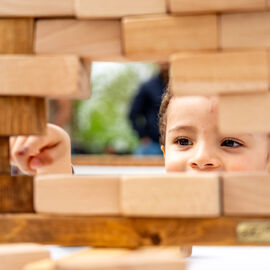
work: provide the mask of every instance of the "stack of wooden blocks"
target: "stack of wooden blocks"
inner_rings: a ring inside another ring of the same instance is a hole
[[[10,177],[9,154],[9,136],[16,135],[45,134],[46,124],[46,98],[88,98],[90,94],[90,61],[169,61],[171,65],[171,87],[176,95],[219,95],[219,127],[222,132],[269,132],[270,75],[270,0],[192,0],[56,0],[6,0],[0,2],[0,192],[0,243],[35,242],[45,244],[76,245],[88,245],[99,247],[137,248],[141,246],[154,245],[159,246],[203,244],[241,245],[270,243],[260,232],[263,227],[267,232],[267,224],[257,221],[261,216],[270,216],[270,204],[268,200],[270,193],[269,175],[261,173],[250,175],[205,175],[193,177],[185,175],[159,175],[144,177],[120,177],[41,176],[34,179],[27,176]],[[134,252],[120,250],[96,251],[84,251],[74,257],[55,262],[47,261],[26,267],[27,270],[81,269],[113,269],[118,266],[122,269],[151,269],[184,269],[184,264],[174,250],[141,250]],[[7,270],[18,270],[17,266],[6,266]],[[245,217],[249,215],[252,222],[247,223]],[[49,255],[41,251],[43,259]]]

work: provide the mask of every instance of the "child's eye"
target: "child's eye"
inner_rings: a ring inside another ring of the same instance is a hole
[[[177,141],[178,144],[182,146],[193,145],[192,141],[186,138],[178,138]]]
[[[222,146],[235,148],[238,147],[243,146],[243,144],[232,139],[227,139],[223,141],[221,145]]]

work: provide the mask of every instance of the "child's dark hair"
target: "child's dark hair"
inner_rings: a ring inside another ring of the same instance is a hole
[[[168,106],[173,95],[172,94],[170,90],[170,87],[168,86],[165,91],[162,97],[162,99],[159,112],[159,124],[160,140],[160,144],[165,146],[166,123],[167,125],[167,114],[166,114]]]

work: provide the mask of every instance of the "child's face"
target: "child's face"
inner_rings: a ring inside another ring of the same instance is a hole
[[[268,145],[268,138],[267,134],[252,134],[248,133],[242,134],[219,134],[217,126],[217,98],[199,96],[187,97],[173,97],[167,110],[167,119],[166,134],[164,154],[166,171],[171,172],[196,171],[242,171],[263,170],[267,170],[269,146]]]

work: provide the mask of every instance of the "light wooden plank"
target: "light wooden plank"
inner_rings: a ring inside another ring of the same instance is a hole
[[[1,87],[0,91],[0,95],[38,96],[61,97],[67,97],[80,98],[89,97],[90,79],[86,74],[85,66],[82,63],[76,56],[32,56],[20,55],[16,56],[12,55],[0,56],[0,83]]]
[[[0,106],[1,110],[6,113],[0,114],[0,136],[19,135],[42,134],[46,134],[46,126],[47,118],[46,111],[47,107],[46,100],[43,98],[32,97],[14,96],[0,96]],[[13,77],[15,73],[11,73],[8,77]],[[17,82],[21,84],[22,81]],[[3,78],[4,80],[8,78]]]
[[[10,171],[9,158],[9,137],[2,137],[1,135],[0,140],[0,175],[10,175],[11,169]]]
[[[265,6],[265,0],[236,0],[238,1],[230,0],[225,1],[221,0],[202,0],[204,1],[196,0],[169,0],[169,11],[174,14],[189,13],[198,13],[207,12],[205,13],[214,12],[228,12],[239,11],[260,10],[264,10]]]
[[[136,250],[118,249],[110,249],[87,249],[73,254],[57,260],[51,263],[47,262],[47,268],[44,260],[39,265],[36,263],[28,265],[24,270],[66,270],[70,269],[77,270],[89,270],[104,269],[108,270],[121,269],[126,270],[130,269],[135,270],[148,270],[152,269],[167,270],[180,270],[185,269],[185,263],[178,248],[144,248]]]
[[[1,269],[8,270],[22,270],[22,269],[26,264],[37,261],[42,259],[46,259],[50,258],[50,254],[49,252],[44,246],[36,244],[8,244],[4,245],[0,245],[0,259]]]
[[[54,261],[50,259],[41,260],[33,263],[26,264],[22,270],[54,270]]]
[[[0,17],[39,17],[72,16],[74,13],[74,5],[73,0],[56,0],[58,1],[52,0],[2,0],[0,3]]]
[[[224,209],[224,214],[229,216],[233,215],[258,216],[270,216],[270,203],[269,199],[270,193],[270,175],[262,172],[258,173],[238,174],[226,174],[222,176],[223,188],[224,195],[223,199]]]
[[[122,59],[121,36],[121,29],[120,20],[85,20],[63,19],[56,19],[52,20],[38,20],[36,24],[35,52],[39,54],[75,54],[84,57],[88,57],[92,60],[114,61],[112,60]]]
[[[242,51],[232,52],[210,53],[191,55],[192,56],[174,55],[171,59],[171,75],[172,91],[177,95],[205,95],[242,93],[259,92],[268,92],[270,87],[269,82],[270,67],[268,62],[269,56],[266,51],[252,51],[250,52]]]
[[[119,193],[120,191],[120,176],[82,176],[60,175],[46,175],[42,176],[35,177],[34,203],[36,212],[42,213],[61,214],[88,215],[120,215]]]
[[[153,14],[161,14],[166,13],[166,0],[150,0],[146,1],[142,0],[133,1],[119,0],[102,0],[98,1],[92,0],[75,0],[75,13],[78,18],[120,18],[124,16],[132,15]]]
[[[247,217],[194,218],[132,218],[110,217],[91,217],[87,216],[81,217],[38,214],[28,214],[10,215],[0,215],[0,243],[29,242],[33,242],[45,244],[55,244],[67,246],[83,246],[106,247],[137,248],[136,247],[153,245],[158,246],[202,245],[270,245],[264,241],[264,243],[253,241],[239,242],[237,238],[236,229],[240,222],[247,221]],[[249,221],[263,220],[269,222],[270,218],[256,217],[257,218],[248,217]]]
[[[221,29],[221,34],[220,38],[221,42],[221,46],[223,49],[240,48],[270,48],[270,11],[267,12],[242,13],[236,14],[225,14],[221,15],[221,19],[220,23]]]
[[[33,52],[33,41],[34,23],[34,19],[12,19],[10,18],[6,19],[0,18],[0,54],[17,54],[24,53],[29,54]],[[3,0],[0,4],[0,7],[3,2]]]
[[[218,119],[218,126],[221,133],[232,133],[259,132],[270,132],[270,124],[269,120],[270,116],[270,96],[269,92],[264,94],[256,94],[234,95],[227,95],[219,97]]]
[[[168,57],[170,54],[181,51],[212,50],[218,49],[217,39],[217,19],[216,15],[188,16],[179,17],[167,16],[156,16],[148,16],[128,17],[123,19],[123,40],[125,56],[133,58],[142,58],[146,57],[154,59],[158,57]]]
[[[213,174],[190,175],[182,174],[166,174],[168,175],[128,176],[123,177],[121,185],[121,207],[123,215],[132,216],[167,217],[215,217],[220,215],[220,208],[219,179],[217,175]]]

